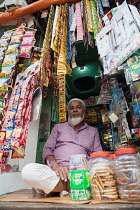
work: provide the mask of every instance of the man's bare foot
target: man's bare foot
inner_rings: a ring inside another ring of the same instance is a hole
[[[60,193],[60,197],[70,197],[70,195],[68,191],[64,190],[61,192]]]

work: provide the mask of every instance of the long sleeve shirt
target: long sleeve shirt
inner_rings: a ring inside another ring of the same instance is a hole
[[[61,123],[54,126],[50,135],[44,146],[43,151],[43,163],[46,163],[45,159],[49,156],[54,156],[55,160],[60,166],[64,166],[68,168],[71,155],[82,154],[86,154],[87,159],[92,152],[102,151],[102,149],[99,136],[97,129],[91,126],[90,126],[86,123],[79,129],[81,130],[76,131],[73,126],[72,126],[67,122],[63,123]]]

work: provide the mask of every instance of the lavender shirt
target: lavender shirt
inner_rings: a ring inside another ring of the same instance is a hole
[[[56,161],[60,166],[64,166],[68,167],[69,165],[70,157],[71,155],[80,154],[86,154],[87,158],[88,158],[91,153],[97,151],[102,151],[102,147],[101,147],[99,135],[97,129],[93,127],[86,124],[86,123],[81,127],[79,131],[76,131],[73,126],[72,126],[67,122],[63,123],[62,123],[55,125],[52,131],[50,136],[44,146],[43,153],[43,161],[45,164],[45,158],[50,155],[54,156]]]

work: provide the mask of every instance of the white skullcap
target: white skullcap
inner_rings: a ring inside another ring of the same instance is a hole
[[[69,107],[70,102],[75,101],[80,101],[81,102],[84,109],[86,109],[86,105],[85,105],[84,101],[78,98],[75,98],[71,99],[68,103],[68,107]]]

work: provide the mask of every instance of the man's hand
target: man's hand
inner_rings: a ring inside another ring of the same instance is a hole
[[[65,182],[67,182],[69,179],[69,172],[67,168],[68,167],[59,166],[59,165],[56,161],[54,157],[55,156],[48,156],[46,159],[46,164],[48,160],[51,164],[52,170],[55,171],[58,176],[60,176],[60,179]]]
[[[54,170],[59,177],[60,175],[61,180],[67,182],[69,179],[69,172],[67,168],[67,167],[58,166],[55,170],[54,168]]]

